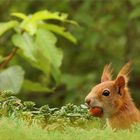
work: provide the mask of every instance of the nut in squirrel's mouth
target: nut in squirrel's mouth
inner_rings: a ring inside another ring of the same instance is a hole
[[[103,115],[103,108],[98,106],[93,106],[95,107],[89,107],[89,111],[90,115],[94,116],[95,117],[102,117]]]

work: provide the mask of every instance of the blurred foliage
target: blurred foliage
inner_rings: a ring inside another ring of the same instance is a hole
[[[15,92],[16,93],[18,93],[23,83],[23,89],[29,92],[30,91],[36,91],[40,92],[44,91],[46,92],[50,92],[53,90],[52,89],[48,87],[51,82],[51,75],[57,85],[59,83],[60,79],[60,73],[59,68],[61,65],[63,55],[61,50],[55,46],[57,39],[53,33],[51,32],[57,33],[63,36],[69,40],[74,43],[76,43],[76,39],[74,38],[70,32],[65,31],[66,29],[62,26],[53,24],[48,22],[48,20],[51,20],[63,22],[77,24],[76,22],[67,19],[67,14],[56,12],[53,13],[46,10],[42,11],[40,11],[28,16],[22,13],[12,13],[12,16],[14,16],[22,20],[21,22],[16,21],[18,20],[13,20],[6,22],[4,22],[0,23],[0,36],[1,36],[10,29],[15,29],[13,30],[17,33],[12,33],[11,40],[14,46],[14,48],[11,52],[7,57],[2,57],[1,63],[0,67],[3,71],[0,74],[1,84],[0,89],[1,91],[6,90],[11,90]],[[27,61],[32,67],[42,71],[47,80],[46,86],[42,86],[41,83],[34,82],[29,80],[24,80],[24,70],[18,70],[22,68],[20,66],[16,67],[14,67],[14,71],[11,66],[8,70],[4,70],[3,70],[8,63],[13,58],[16,53],[17,53]]]
[[[13,93],[9,91],[5,91],[0,93],[0,117],[4,118],[5,117],[22,120],[26,121],[29,125],[33,124],[37,124],[40,125],[38,126],[47,130],[61,129],[61,130],[68,126],[79,127],[83,128],[87,128],[89,129],[93,127],[96,128],[100,128],[104,126],[104,121],[101,121],[97,118],[90,116],[87,111],[87,107],[85,105],[77,106],[73,104],[70,103],[60,108],[51,108],[47,105],[45,105],[39,108],[36,107],[34,102],[28,101],[22,102],[21,100],[14,96],[12,96]],[[89,126],[90,123],[90,128]]]
[[[140,57],[139,53],[140,49],[139,43],[140,33],[140,4],[139,0],[120,0],[116,1],[110,0],[53,0],[26,0],[21,2],[20,0],[1,0],[0,3],[0,14],[1,21],[5,21],[9,20],[9,13],[18,12],[22,12],[26,14],[33,13],[38,11],[47,9],[50,11],[58,11],[64,13],[68,13],[71,19],[77,22],[80,26],[71,26],[66,25],[67,29],[77,38],[77,45],[71,43],[63,39],[58,37],[59,39],[56,46],[61,46],[64,51],[64,55],[62,64],[61,68],[62,74],[60,83],[56,86],[53,81],[51,87],[55,87],[54,93],[46,94],[47,93],[43,88],[41,93],[37,90],[33,90],[35,86],[29,88],[33,89],[29,92],[24,90],[30,82],[26,81],[26,83],[24,84],[19,96],[24,98],[36,101],[39,105],[42,104],[47,103],[53,106],[59,106],[64,104],[70,102],[78,104],[83,102],[84,98],[91,88],[91,87],[100,82],[101,73],[103,68],[105,64],[111,62],[114,68],[115,75],[124,63],[131,59],[134,63],[133,66],[133,70],[131,75],[130,86],[132,94],[134,98],[138,105],[140,105],[140,99],[139,101],[140,94],[138,94],[139,90],[140,74]],[[27,71],[24,78],[29,79],[33,81],[37,81],[44,85],[49,81],[42,74],[39,70],[33,69],[30,65],[17,55],[16,55],[8,65],[19,64]],[[0,38],[0,54],[5,56],[10,49],[12,45],[10,41],[10,33],[6,33],[3,37]],[[47,28],[57,29],[57,27],[48,26]],[[64,30],[61,28],[59,34]],[[37,87],[41,86],[37,82]],[[45,42],[44,38],[41,42]]]

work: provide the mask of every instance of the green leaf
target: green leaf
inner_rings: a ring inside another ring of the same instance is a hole
[[[36,59],[33,54],[35,48],[34,43],[30,35],[27,34],[29,33],[24,33],[23,35],[19,34],[17,34],[13,35],[12,39],[12,43],[13,42],[15,46],[19,47],[23,52],[23,53],[25,56],[33,61],[36,61]]]
[[[25,14],[21,13],[17,12],[19,13],[13,13],[10,15],[17,17],[21,19],[27,19],[27,16]]]
[[[12,40],[15,46],[19,47],[23,52],[22,54],[21,52],[21,56],[22,56],[34,67],[41,70],[42,71],[46,74],[48,75],[50,72],[50,64],[48,60],[44,54],[43,56],[43,51],[39,45],[37,47],[37,45],[33,39],[33,37],[32,37],[27,33],[22,34],[24,35],[18,34],[14,35],[12,38]]]
[[[51,68],[51,67],[50,63],[48,59],[45,55],[42,54],[42,50],[39,46],[35,48],[35,56],[37,59],[37,61],[36,62],[32,61],[30,61],[27,59],[28,62],[30,62],[31,65],[36,68],[40,70],[46,74],[47,77],[48,75],[48,79],[50,74]]]
[[[53,13],[46,10],[41,11],[37,12],[36,13],[32,15],[32,19],[33,21],[46,20],[52,19],[56,20],[65,21],[67,19],[68,15],[63,13],[60,14],[59,12],[53,12]]]
[[[35,82],[28,80],[24,80],[23,87],[22,85],[23,90],[31,91],[40,92],[52,92],[52,90],[44,86],[37,82]]]
[[[30,19],[30,21],[35,21],[48,20],[53,19],[54,20],[58,20],[62,22],[69,22],[73,24],[77,24],[76,25],[78,24],[74,21],[66,19],[68,18],[68,15],[66,13],[54,12],[50,12],[47,10],[43,10],[38,12],[37,12],[34,14],[26,16],[25,14],[19,12],[17,13],[13,13],[10,15],[17,17],[21,19],[26,20]]]
[[[32,20],[32,15],[26,16],[25,14],[21,13],[12,13],[12,16],[15,16],[21,19],[23,19],[23,20],[20,25],[20,28],[24,29],[26,31],[31,35],[34,35],[37,29],[37,23],[36,22]]]
[[[77,42],[74,36],[69,32],[67,32],[65,27],[58,26],[53,24],[47,24],[49,23],[45,24],[40,24],[40,27],[44,28],[60,35],[61,35],[72,42],[75,43]]]
[[[13,92],[17,93],[19,92],[23,82],[24,76],[24,70],[19,66],[14,66],[10,67],[7,69],[0,72],[0,91],[9,90],[13,91]]]
[[[30,34],[32,36],[36,33],[37,27],[37,23],[33,21],[29,18],[28,19],[23,21],[20,26],[20,27]]]
[[[47,20],[51,20],[49,19],[53,20],[57,20],[63,22],[67,22],[73,24],[78,25],[77,22],[76,22],[72,20],[68,20],[68,14],[64,13],[56,12],[50,12],[46,10],[41,11],[37,12],[36,13],[32,15],[31,20],[34,21]]]
[[[4,33],[10,29],[15,27],[16,25],[17,27],[18,22],[16,21],[10,21],[8,22],[0,23],[0,36],[4,34],[2,33]]]
[[[20,25],[20,28],[25,30],[26,31],[31,35],[34,35],[35,34],[39,24],[42,22],[44,21],[42,20],[57,20],[63,22],[68,22],[74,24],[78,24],[74,21],[70,20],[67,19],[68,15],[63,13],[55,12],[50,12],[46,10],[42,11],[41,11],[34,13],[36,14],[29,15],[27,16],[21,13],[13,13],[12,15],[17,17],[23,19],[23,20]]]
[[[15,46],[16,46],[23,50],[23,54],[22,54],[29,63],[34,67],[41,70],[43,72],[49,77],[50,73],[51,73],[56,81],[59,82],[60,78],[60,73],[59,68],[62,62],[62,56],[63,58],[62,52],[58,47],[57,49],[55,45],[56,41],[56,37],[51,32],[42,30],[43,29],[39,29],[36,33],[35,41],[29,34],[25,33],[23,35],[17,34],[12,37],[12,40]]]
[[[56,38],[52,32],[51,34],[51,32],[40,29],[39,29],[36,34],[36,42],[37,46],[38,46],[42,49],[42,53],[50,62],[53,66],[59,68],[62,62],[62,56],[63,58],[62,52],[58,47],[57,49],[55,45],[57,40],[56,39]]]
[[[36,51],[36,55],[35,55],[39,62],[43,64],[41,65],[46,65],[45,63],[45,59],[46,61],[47,59],[50,66],[50,71],[53,76],[57,82],[59,81],[60,77],[60,75],[59,68],[62,62],[63,55],[61,50],[58,47],[57,49],[55,45],[56,41],[56,38],[52,32],[51,34],[51,32],[40,29],[39,29],[36,34],[36,39],[35,44],[36,42],[36,46],[37,48],[35,49],[40,51]],[[42,54],[42,56],[41,54],[39,58],[38,56],[38,52],[41,52]],[[42,58],[44,57],[44,62]]]
[[[12,40],[15,46],[19,47],[22,51],[24,53],[20,53],[21,56],[25,59],[34,67],[42,71],[46,74],[49,75],[50,71],[50,63],[48,59],[45,54],[43,56],[43,51],[41,47],[34,42],[36,41],[32,39],[34,38],[32,37],[27,33],[22,34],[24,35],[18,34],[14,35],[12,38]]]
[[[54,78],[56,82],[56,83],[60,83],[61,81],[61,73],[60,69],[56,68],[57,67],[52,67],[51,72],[51,73]]]
[[[37,28],[37,24],[34,22],[31,22],[27,23],[25,26],[24,24],[25,28],[24,28],[30,35],[34,35],[36,32]]]

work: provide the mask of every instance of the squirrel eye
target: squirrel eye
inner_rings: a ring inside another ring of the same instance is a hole
[[[109,96],[110,92],[108,90],[104,90],[102,94],[102,95],[107,96]]]

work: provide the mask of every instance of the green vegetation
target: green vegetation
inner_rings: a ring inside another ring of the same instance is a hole
[[[132,73],[129,86],[131,90],[134,100],[139,107],[140,105],[139,83],[140,81],[140,57],[139,53],[140,49],[140,4],[139,0],[127,0],[123,1],[105,0],[43,0],[0,0],[0,75],[0,125],[0,139],[14,140],[19,139],[38,140],[49,139],[56,140],[60,139],[92,140],[96,139],[103,140],[139,139],[140,126],[136,125],[131,131],[127,130],[116,131],[106,128],[105,121],[89,116],[87,109],[84,105],[84,98],[90,90],[95,84],[100,82],[101,73],[104,65],[111,62],[114,68],[114,74],[125,63],[130,60],[133,60]]]
[[[1,82],[0,86],[0,90],[11,90],[17,93],[19,92],[23,82],[23,89],[26,90],[30,91],[47,92],[51,92],[52,89],[49,88],[50,82],[51,81],[50,76],[52,75],[53,79],[58,83],[60,80],[60,74],[59,67],[61,66],[63,54],[62,55],[62,50],[56,47],[57,38],[55,36],[52,32],[59,34],[74,43],[76,43],[76,39],[69,32],[65,31],[67,29],[60,25],[55,25],[54,23],[50,23],[49,20],[53,20],[56,21],[76,24],[76,22],[67,19],[67,14],[56,12],[53,13],[46,10],[43,11],[40,11],[28,16],[22,13],[12,13],[11,15],[17,18],[21,19],[21,21],[15,20],[11,20],[7,22],[1,23],[0,24],[0,36],[4,35],[3,34],[11,29],[15,30],[14,31],[10,37],[11,41],[14,46],[12,52],[6,57],[1,56],[1,63],[0,68],[4,70],[5,67],[13,57],[18,50],[18,52],[19,56],[23,57],[32,67],[37,69],[43,72],[43,76],[46,77],[47,81],[46,82],[46,86],[36,82],[31,81],[28,79],[24,79],[24,74],[25,72],[20,65],[16,66],[11,66],[11,67],[7,69],[2,71],[0,75]],[[13,77],[14,75],[14,80],[9,80]]]
[[[70,104],[67,105],[60,108],[51,108],[47,105],[37,108],[35,107],[35,103],[27,101],[23,102],[19,99],[13,96],[10,95],[13,93],[7,92],[3,92],[0,96],[0,117],[1,115],[0,123],[1,127],[0,128],[0,139],[9,140],[21,139],[28,140],[36,140],[40,139],[43,140],[47,139],[54,140],[61,140],[65,139],[70,140],[70,139],[79,140],[86,140],[84,139],[92,140],[96,139],[105,140],[110,140],[108,139],[115,140],[115,139],[122,140],[128,140],[126,139],[134,140],[132,139],[138,140],[140,135],[139,133],[140,129],[140,125],[135,125],[131,131],[129,130],[120,130],[116,131],[106,127],[105,123],[99,119],[97,119],[88,115],[87,110],[84,105],[78,106]]]
[[[103,122],[101,123],[98,119],[94,119],[96,118],[90,116],[87,111],[87,107],[85,105],[77,106],[72,104],[68,104],[59,108],[51,108],[47,105],[45,105],[39,108],[36,107],[34,102],[28,101],[22,102],[21,100],[14,96],[11,96],[12,93],[8,91],[6,92],[2,92],[0,96],[0,116],[3,117],[10,117],[17,119],[24,120],[30,124],[35,123],[39,125],[41,127],[48,130],[51,129],[63,129],[64,127],[71,126],[86,128],[90,128],[89,125],[94,126],[94,128],[103,126],[104,123]]]
[[[140,79],[138,76],[140,72],[139,52],[140,50],[139,44],[140,32],[140,18],[139,20],[140,12],[140,4],[139,0],[134,0],[116,1],[110,0],[105,2],[102,0],[60,0],[62,1],[54,0],[34,0],[30,1],[8,0],[1,0],[0,3],[1,21],[0,40],[0,57],[1,62],[11,53],[13,49],[17,47],[19,48],[14,55],[14,56],[4,68],[1,73],[7,69],[7,73],[2,75],[6,75],[12,71],[13,66],[16,65],[21,66],[13,69],[17,69],[17,74],[14,73],[15,81],[21,81],[16,83],[17,87],[13,86],[9,83],[11,87],[8,88],[16,89],[15,90],[20,98],[34,101],[39,105],[48,104],[53,107],[65,105],[67,103],[82,104],[86,95],[94,84],[101,82],[100,81],[101,72],[105,64],[112,62],[115,73],[127,61],[130,59],[134,62],[130,81],[130,88],[135,101],[139,106],[139,83]],[[68,19],[75,20],[78,24],[77,26],[74,22]],[[40,49],[41,52],[35,53],[36,49]],[[3,84],[0,88],[8,87]],[[35,47],[38,42],[40,47]],[[0,83],[4,82],[0,77]],[[77,40],[77,44],[75,44],[75,37]],[[29,44],[25,43],[25,38]],[[10,82],[6,79],[6,83]],[[19,80],[18,77],[22,77]]]
[[[84,139],[93,140],[97,140],[95,139],[104,140],[129,140],[139,140],[140,135],[139,130],[140,132],[140,126],[135,126],[132,132],[131,132],[128,130],[119,131],[115,132],[110,129],[107,128],[103,129],[102,130],[93,128],[89,130],[90,129],[86,129],[71,127],[69,126],[64,129],[65,130],[59,131],[61,130],[49,131],[43,130],[36,125],[34,124],[31,126],[27,126],[27,124],[25,122],[17,120],[2,118],[0,121],[1,126],[0,129],[0,139],[3,140],[18,140],[16,139],[25,140],[67,140],[72,140],[70,139],[77,140],[86,140]]]

